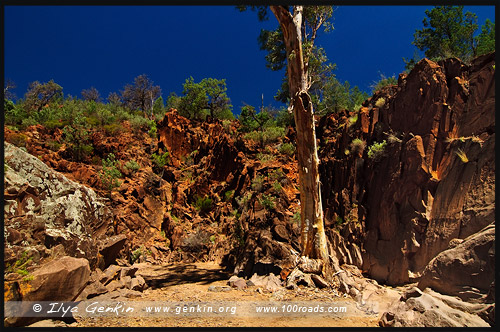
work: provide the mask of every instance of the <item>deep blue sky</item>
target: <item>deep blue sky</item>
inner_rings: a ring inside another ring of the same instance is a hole
[[[234,106],[233,112],[238,113],[243,103],[259,106],[264,93],[264,103],[279,106],[272,98],[281,84],[283,72],[273,72],[265,67],[265,52],[258,49],[257,38],[261,28],[274,29],[278,24],[272,13],[268,22],[259,22],[255,12],[249,11],[241,13],[231,6],[6,6],[4,25],[4,77],[17,83],[16,96],[22,97],[31,81],[46,82],[53,79],[64,88],[64,93],[80,97],[80,90],[95,86],[104,99],[112,92],[118,92],[140,74],[147,74],[161,89],[165,100],[172,91],[180,95],[184,81],[191,75],[197,81],[207,77],[226,79],[229,95]],[[402,57],[412,58],[415,47],[411,44],[415,30],[423,28],[422,21],[429,6],[340,6],[334,13],[334,31],[319,36],[317,43],[325,48],[329,60],[337,65],[336,76],[341,81],[348,80],[352,86],[357,85],[364,91],[371,92],[370,85],[380,78],[381,73],[387,76],[397,75],[405,69]],[[483,25],[486,18],[495,19],[494,6],[466,6],[465,10],[477,13],[479,26]]]

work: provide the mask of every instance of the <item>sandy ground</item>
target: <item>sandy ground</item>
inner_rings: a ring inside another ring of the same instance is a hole
[[[156,317],[137,315],[130,317],[75,317],[77,322],[69,325],[77,327],[377,327],[381,313],[366,312],[356,309],[356,302],[350,298],[345,298],[332,289],[325,289],[321,290],[302,287],[297,290],[280,290],[273,292],[268,292],[253,286],[240,290],[234,289],[223,291],[213,291],[214,288],[219,290],[226,288],[229,275],[223,272],[218,265],[211,263],[197,263],[195,264],[180,264],[164,267],[158,267],[158,274],[163,276],[156,288],[151,288],[144,291],[141,297],[131,298],[118,298],[110,299],[109,294],[94,298],[93,301],[120,300],[129,303],[136,301],[151,303],[155,305],[188,306],[199,305],[203,307],[211,306],[215,308],[226,307],[233,304],[236,308],[235,314],[228,313],[207,315],[194,313],[174,315],[173,314]],[[348,304],[347,313],[337,314],[301,313],[275,314],[255,313],[255,303],[259,305],[274,305],[280,307],[290,304],[289,308],[298,303],[329,307]]]

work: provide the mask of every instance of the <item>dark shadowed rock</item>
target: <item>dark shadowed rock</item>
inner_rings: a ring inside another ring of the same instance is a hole
[[[488,226],[481,231],[468,237],[461,243],[453,247],[438,254],[428,265],[424,271],[418,285],[421,290],[429,287],[443,294],[457,296],[466,301],[482,301],[486,297],[495,278],[495,225],[493,224]]]
[[[124,234],[120,234],[107,239],[102,241],[100,247],[99,253],[103,256],[104,264],[103,268],[107,268],[110,265],[114,263],[120,251],[124,247],[126,240],[127,242],[127,238]]]

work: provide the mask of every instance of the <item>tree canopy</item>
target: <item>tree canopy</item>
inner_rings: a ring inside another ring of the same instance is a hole
[[[437,6],[430,10],[424,11],[427,17],[423,19],[424,28],[415,32],[413,44],[422,51],[425,51],[425,56],[431,59],[436,58],[440,58],[457,57],[464,61],[468,61],[476,56],[490,52],[495,51],[495,36],[494,23],[488,20],[482,28],[481,34],[475,38],[474,35],[478,27],[476,14],[469,12],[463,13],[463,6]]]
[[[179,97],[173,95],[169,96],[168,105],[176,105],[180,114],[191,119],[205,119],[209,114],[212,118],[225,119],[230,119],[234,118],[232,111],[232,106],[229,98],[227,95],[227,88],[225,79],[220,80],[212,78],[206,78],[196,84],[192,76],[185,81],[183,88],[183,96]]]
[[[147,110],[148,111],[152,112],[153,105],[155,100],[161,96],[161,88],[153,83],[146,74],[138,75],[134,80],[134,84],[127,84],[121,92],[121,98],[124,106],[131,110],[141,110],[146,114]]]

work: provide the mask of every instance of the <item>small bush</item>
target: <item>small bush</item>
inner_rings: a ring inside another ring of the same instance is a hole
[[[203,197],[199,197],[196,199],[195,206],[196,210],[200,212],[201,213],[205,213],[209,212],[212,208],[213,202],[213,200],[207,196]]]
[[[275,158],[274,156],[270,154],[262,153],[259,152],[256,157],[260,162],[265,163],[269,161],[273,161]]]
[[[283,154],[290,156],[292,156],[295,152],[295,147],[293,144],[289,143],[284,143],[280,145],[279,150],[280,153]]]
[[[134,160],[129,160],[131,161],[126,162],[124,166],[126,168],[132,172],[133,173],[134,173],[140,169],[140,165]]]
[[[102,160],[102,169],[99,175],[102,183],[105,189],[109,190],[111,192],[115,188],[120,186],[120,182],[118,179],[122,177],[121,173],[118,169],[114,154],[110,153],[107,158]]]
[[[282,190],[282,184],[281,186],[280,182],[276,181],[274,182],[273,183],[273,189],[278,193],[280,193]]]
[[[250,192],[245,195],[246,196],[240,197],[236,197],[235,199],[239,206],[242,210],[246,209],[248,207],[248,203],[249,203],[252,197],[252,193]]]
[[[149,136],[152,138],[156,139],[157,137],[157,130],[156,121],[152,120],[151,120],[149,124],[150,124],[150,128],[148,132]]]
[[[380,159],[384,154],[385,149],[387,144],[385,140],[381,141],[383,142],[377,143],[379,142],[375,142],[368,148],[368,152],[367,154],[370,159],[374,159],[376,161],[380,160]]]
[[[151,159],[154,165],[155,166],[161,169],[162,168],[166,165],[170,163],[169,153],[168,151],[164,153],[160,155],[160,154],[153,153],[151,156]]]
[[[26,147],[26,144],[27,136],[21,133],[15,133],[9,136],[9,142],[18,147]]]
[[[230,202],[234,195],[234,190],[230,190],[226,192],[225,191],[224,198],[226,202]]]
[[[252,181],[251,188],[252,186],[252,189],[258,192],[262,191],[264,182],[264,177],[260,175],[257,175]]]
[[[264,129],[263,136],[263,140],[265,145],[266,144],[276,142],[281,138],[285,136],[285,128],[279,127],[269,127]]]
[[[469,161],[467,156],[465,152],[459,148],[458,151],[455,152],[456,154],[463,163],[468,163],[468,161]]]
[[[300,225],[301,221],[301,215],[300,211],[297,211],[293,216],[291,220],[292,223],[296,223]]]
[[[279,168],[273,171],[268,174],[269,179],[273,181],[279,181],[286,177],[286,176],[281,168]]]
[[[358,138],[356,138],[351,142],[350,146],[353,153],[359,153],[361,154],[364,150],[366,146],[366,142]]]
[[[259,201],[262,206],[268,210],[274,209],[275,207],[275,199],[273,196],[269,195],[263,194]]]
[[[123,131],[123,128],[121,124],[117,123],[111,123],[113,124],[108,124],[103,126],[103,128],[107,135],[114,136]]]
[[[351,117],[348,118],[348,122],[347,126],[350,127],[355,124],[358,120],[358,115],[357,113]]]
[[[147,128],[150,127],[150,120],[149,120],[143,116],[141,115],[134,115],[129,119],[132,129],[136,132],[137,132]]]
[[[381,108],[384,106],[386,101],[385,98],[382,97],[378,99],[375,104],[376,107]]]

